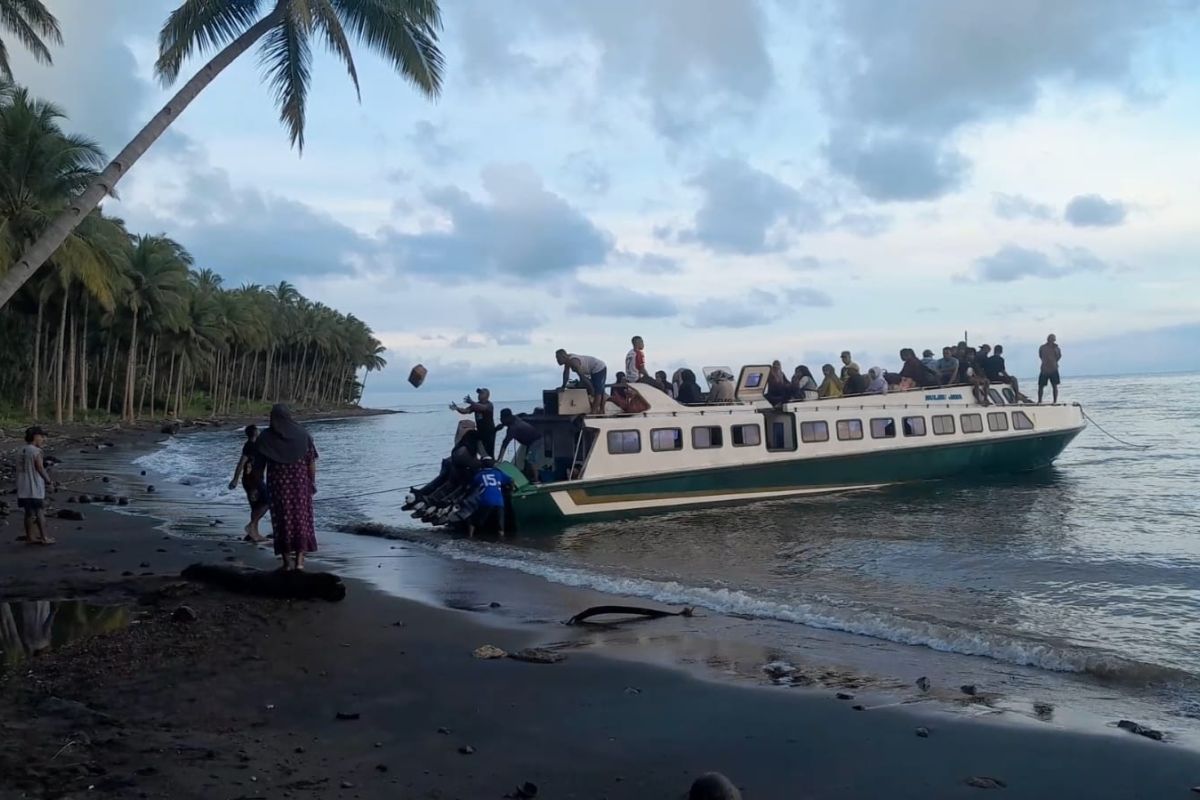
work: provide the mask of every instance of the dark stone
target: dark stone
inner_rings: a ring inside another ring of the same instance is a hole
[[[111,504],[116,502],[116,497],[112,494],[103,496],[103,501],[106,503]]]
[[[78,498],[78,502],[82,504],[87,504],[91,503],[91,497],[88,495],[80,495]]]
[[[446,735],[450,735],[452,732],[450,728],[444,727],[440,727],[436,730],[438,734]]]
[[[107,476],[103,476],[101,479],[103,483],[108,483],[111,479]]]
[[[922,726],[915,729],[915,733],[917,737],[924,738],[928,738],[930,734],[928,728]]]
[[[852,706],[852,710],[857,711],[864,711],[866,707],[860,704],[857,704]]]
[[[725,776],[716,772],[710,772],[699,777],[693,782],[687,795],[687,800],[742,800],[742,795],[736,786]]]
[[[125,506],[129,505],[129,498],[122,496],[117,499],[117,504],[120,506]]]
[[[160,430],[161,433],[169,435],[175,435],[180,430],[180,423],[170,423],[163,426]]]
[[[1163,732],[1159,731],[1129,720],[1121,720],[1117,723],[1119,728],[1123,729],[1135,734],[1161,742],[1164,738]]]
[[[510,653],[508,657],[515,660],[532,663],[549,664],[563,662],[566,658],[565,654],[550,650],[538,648],[526,648],[514,653]]]
[[[173,611],[171,617],[174,622],[183,622],[188,623],[196,621],[198,617],[195,611],[190,607],[186,605],[181,605]]]
[[[977,686],[968,684],[960,687],[962,693],[969,696],[977,696]]]
[[[85,518],[81,512],[71,509],[61,509],[57,511],[55,516],[59,519],[74,521],[81,521]]]
[[[142,562],[139,564],[139,568],[146,569],[150,567],[150,563],[148,562]]]
[[[839,700],[850,700],[854,699],[854,695],[849,693],[843,692],[839,692],[834,696]]]
[[[360,714],[357,712],[340,712],[336,712],[335,719],[339,721],[354,721],[360,719]]]
[[[930,691],[931,683],[928,677],[923,676],[918,678],[915,684],[918,689],[923,692]]]
[[[489,603],[489,608],[495,609],[501,607],[501,604],[498,602],[492,601],[494,602]]]
[[[146,492],[149,493],[154,493],[156,488],[152,485],[148,485],[146,488]]]
[[[145,476],[147,474],[145,470],[141,470],[140,473],[141,476]]]
[[[66,502],[69,504],[73,504],[77,502],[77,498],[75,496],[71,496],[67,498]]]
[[[474,747],[470,745],[465,745],[458,748],[458,752],[463,755],[473,755],[476,751]]]
[[[376,770],[380,772],[388,772],[388,767],[384,764],[377,764],[375,767]]]
[[[986,776],[973,776],[964,781],[966,785],[974,788],[987,789],[1006,788],[1006,783],[1002,780]]]

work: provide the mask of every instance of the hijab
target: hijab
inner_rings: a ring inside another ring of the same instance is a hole
[[[260,433],[255,446],[259,453],[273,463],[287,465],[298,462],[304,458],[308,451],[311,439],[306,429],[295,420],[287,406],[283,404],[275,404],[271,409],[269,427]]]
[[[868,387],[867,392],[871,394],[885,394],[888,390],[888,385],[881,367],[873,367],[868,371],[871,377],[871,381]]]

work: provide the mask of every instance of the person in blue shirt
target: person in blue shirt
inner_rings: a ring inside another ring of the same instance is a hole
[[[498,533],[505,535],[505,487],[511,487],[513,481],[507,474],[496,468],[494,459],[485,457],[481,462],[482,468],[472,478],[471,485],[476,502],[476,509],[468,521],[468,531],[471,536],[478,530],[484,533]]]

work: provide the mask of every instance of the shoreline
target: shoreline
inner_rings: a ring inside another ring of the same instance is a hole
[[[0,767],[39,762],[38,745],[57,742],[43,761],[65,744],[62,720],[36,713],[48,689],[113,717],[137,737],[170,743],[174,736],[206,742],[199,770],[191,750],[122,755],[129,763],[107,764],[120,742],[87,747],[89,757],[124,782],[104,792],[146,791],[149,797],[266,796],[393,796],[399,781],[413,797],[498,797],[528,779],[553,796],[676,797],[694,776],[711,769],[724,771],[751,797],[877,797],[883,785],[889,797],[975,796],[968,777],[998,777],[1018,796],[1183,797],[1200,779],[1200,756],[1178,746],[1127,735],[1088,734],[966,718],[926,708],[854,706],[870,698],[839,701],[827,690],[786,689],[700,680],[685,670],[615,657],[603,647],[566,649],[567,661],[550,665],[476,661],[470,651],[486,642],[510,650],[548,638],[549,627],[504,624],[504,609],[488,609],[488,586],[464,586],[476,611],[450,610],[399,598],[350,577],[348,599],[337,605],[251,600],[187,585],[136,626],[35,658],[28,673],[3,678]],[[80,595],[129,603],[175,581],[179,568],[199,558],[270,566],[269,551],[236,543],[232,525],[221,525],[228,538],[166,538],[154,519],[98,509],[80,523],[53,522],[62,533],[58,547],[23,551],[4,532],[0,598]],[[135,473],[136,443],[121,443],[111,451],[81,454],[79,469],[121,457]],[[129,667],[114,669],[114,660],[137,654],[148,659],[135,681],[120,683]],[[651,638],[667,627],[655,622],[622,626],[615,635]],[[195,607],[200,619],[189,626],[171,622],[170,613],[180,601]],[[189,663],[160,652],[207,644]],[[337,723],[335,705],[359,708],[362,720]],[[33,733],[8,729],[34,710]],[[214,741],[214,730],[240,729],[227,743]],[[196,697],[213,698],[198,716]],[[917,737],[915,727],[928,727],[929,738]],[[253,753],[246,762],[231,747]]]

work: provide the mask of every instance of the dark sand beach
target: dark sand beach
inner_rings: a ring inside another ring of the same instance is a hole
[[[11,512],[0,527],[0,603],[79,598],[98,606],[122,606],[125,623],[112,632],[78,639],[6,667],[0,680],[0,797],[293,798],[501,798],[530,781],[544,798],[679,798],[697,775],[714,769],[727,774],[748,798],[955,798],[994,794],[1020,798],[1186,798],[1200,782],[1200,753],[1118,731],[1091,735],[857,699],[840,700],[826,689],[755,687],[707,681],[683,672],[574,650],[554,665],[473,658],[474,649],[488,643],[510,652],[551,638],[547,631],[484,624],[487,607],[473,612],[433,607],[393,597],[351,580],[343,603],[245,598],[178,580],[180,569],[196,561],[273,567],[269,550],[240,544],[238,528],[228,525],[228,542],[169,537],[152,520],[103,508],[59,505],[83,510],[84,521],[50,523],[59,545],[36,549],[14,541],[21,520]],[[103,457],[130,460],[160,436],[125,433]],[[51,448],[79,476],[99,458],[60,438]],[[195,613],[192,621],[177,620],[180,605]]]

